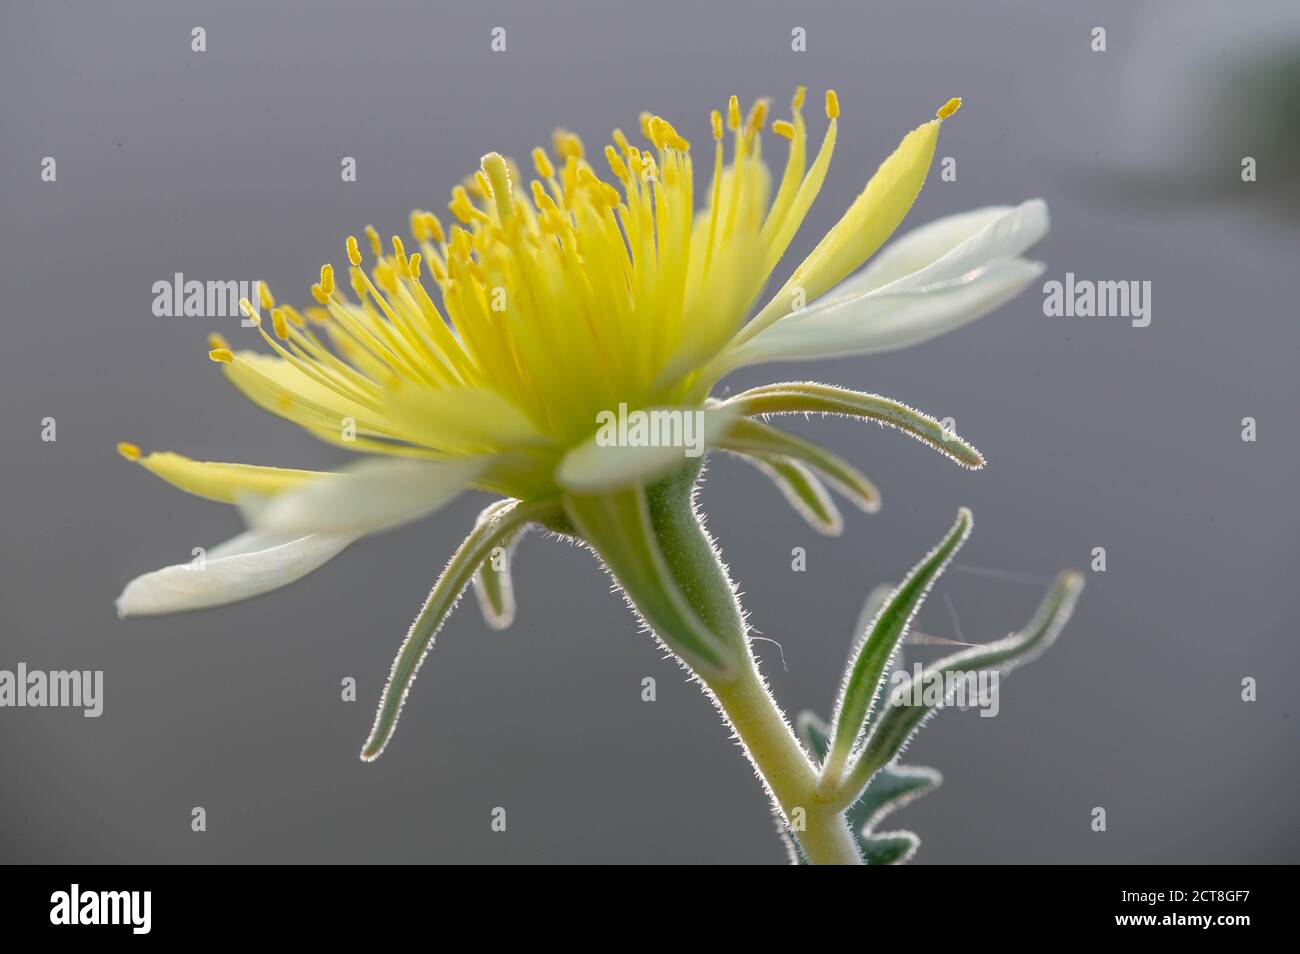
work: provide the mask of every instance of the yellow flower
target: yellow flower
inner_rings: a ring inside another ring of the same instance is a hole
[[[765,362],[873,353],[917,343],[978,318],[1022,291],[1042,267],[1019,256],[1047,231],[1046,207],[1040,200],[950,216],[905,236],[853,275],[892,236],[925,182],[942,123],[959,108],[956,98],[903,138],[842,217],[762,307],[753,308],[822,187],[838,135],[839,103],[834,91],[825,95],[826,130],[811,156],[800,87],[787,118],[770,122],[766,99],[743,114],[736,97],[711,117],[713,151],[697,184],[692,146],[667,119],[643,113],[638,147],[618,129],[597,156],[570,132],[556,132],[552,151],[532,150],[531,173],[495,152],[452,193],[447,223],[429,211],[412,212],[409,238],[384,243],[373,227],[345,240],[346,276],[326,263],[306,309],[277,304],[267,289],[244,308],[269,350],[238,350],[213,334],[209,353],[235,387],[262,408],[367,459],[335,474],[197,461],[120,444],[123,455],[183,490],[239,506],[251,529],[208,553],[202,572],[172,566],[131,581],[117,603],[121,615],[148,615],[221,604],[277,588],[310,572],[359,537],[432,512],[467,487],[508,498],[488,510],[429,600],[427,626],[394,668],[393,711],[442,618],[474,574],[488,618],[503,625],[512,612],[507,576],[480,570],[490,550],[535,523],[572,533],[595,547],[656,629],[700,630],[671,598],[648,610],[655,597],[626,577],[654,576],[653,553],[638,563],[611,556],[602,526],[644,521],[646,486],[683,465],[681,444],[601,441],[602,415],[661,411],[691,416],[701,445],[736,452],[763,469],[816,528],[837,533],[841,521],[818,476],[868,510],[878,503],[871,483],[838,456],[757,420],[770,414],[812,412],[846,414],[901,428],[969,467],[983,464],[978,453],[931,418],[876,395],[803,383],[768,385],[722,401],[709,397],[716,382],[736,368]],[[668,640],[681,657],[700,670],[728,664],[703,631]],[[784,172],[775,183],[762,156],[765,128],[789,144]]]

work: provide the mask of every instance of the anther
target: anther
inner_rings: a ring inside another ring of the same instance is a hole
[[[827,90],[825,100],[826,114],[829,120],[834,120],[838,118],[840,114],[840,106],[837,93],[833,90]]]
[[[961,98],[954,97],[947,101],[937,112],[935,117],[941,120],[948,118],[960,109],[962,102]]]
[[[549,179],[555,175],[555,169],[544,149],[540,147],[535,147],[532,151],[532,160],[538,176],[543,179]]]
[[[429,233],[424,215],[421,210],[415,210],[410,213],[409,220],[409,225],[412,236],[419,242],[427,241],[429,237]]]
[[[357,240],[354,236],[348,235],[346,242],[346,252],[349,263],[353,266],[359,266],[362,261],[362,257],[359,248]]]
[[[125,459],[132,462],[140,460],[141,455],[141,450],[137,445],[127,442],[119,442],[116,446],[118,453]]]
[[[497,207],[499,217],[503,223],[510,219],[513,213],[513,205],[510,175],[506,161],[499,153],[491,152],[481,158],[481,167],[490,185],[491,196]]]
[[[211,360],[218,363],[228,364],[233,362],[233,353],[228,349],[220,348],[210,350],[209,355]]]
[[[271,317],[274,333],[281,340],[286,340],[289,335],[288,324],[283,309],[276,308],[271,311]]]

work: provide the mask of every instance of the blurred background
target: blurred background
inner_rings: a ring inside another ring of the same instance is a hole
[[[998,718],[949,710],[920,734],[907,759],[942,769],[945,785],[886,822],[921,834],[917,863],[1295,862],[1300,859],[1297,819],[1297,467],[1300,23],[1294,4],[913,2],[699,3],[258,3],[7,3],[0,11],[0,283],[3,290],[0,668],[104,670],[103,717],[68,709],[0,709],[0,862],[783,862],[784,855],[754,775],[703,697],[636,627],[588,553],[530,536],[517,554],[518,621],[496,634],[466,602],[439,636],[385,757],[367,766],[357,756],[396,647],[437,573],[486,500],[466,497],[432,519],[363,543],[292,588],[237,606],[182,617],[119,622],[112,601],[127,580],[236,533],[234,510],[183,495],[117,458],[116,440],[213,459],[324,469],[342,455],[244,401],[206,358],[205,335],[232,320],[155,318],[152,285],[179,272],[197,280],[266,279],[279,297],[301,305],[322,261],[341,260],[342,237],[366,224],[404,233],[410,208],[444,209],[449,190],[491,148],[522,157],[561,124],[598,143],[651,108],[698,142],[729,93],[785,101],[797,84],[838,90],[845,115],[829,179],[785,268],[802,258],[901,137],[953,94],[966,99],[937,152],[957,159],[956,182],[932,174],[905,227],[982,205],[1045,196],[1053,211],[1044,278],[1151,281],[1153,321],[1045,318],[1040,288],[963,331],[896,355],[756,370],[727,384],[810,377],[886,394],[955,422],[991,461],[972,475],[898,434],[835,420],[794,425],[842,450],[882,487],[881,514],[850,513],[842,538],[815,537],[754,469],[718,458],[701,498],[759,631],[764,667],[787,711],[829,710],[861,600],[874,584],[897,579],[969,504],[977,532],[919,620],[923,632],[982,643],[1023,623],[1053,572],[1108,553],[1058,646],[1004,683]],[[357,158],[357,182],[340,181],[341,157]],[[791,572],[791,548],[807,548],[808,572]],[[490,831],[492,808],[508,810],[507,832]],[[658,680],[657,702],[640,701],[644,676]],[[191,832],[192,807],[206,808],[207,832]],[[507,52],[489,51],[495,26],[506,28]],[[57,182],[40,181],[45,156],[57,159]],[[357,679],[357,702],[340,700],[343,678]],[[192,28],[206,29],[207,52],[191,51]],[[40,440],[44,417],[57,420],[57,442]],[[1242,418],[1257,419],[1258,440],[1242,441]],[[791,51],[793,28],[806,29],[807,52]],[[1241,181],[1245,156],[1257,160],[1257,182]],[[1091,830],[1093,808],[1106,808],[1107,831]],[[1258,681],[1258,701],[1241,701],[1246,677]]]

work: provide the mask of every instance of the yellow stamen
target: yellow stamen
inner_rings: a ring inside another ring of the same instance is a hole
[[[229,349],[229,342],[220,333],[212,332],[207,337],[207,342],[210,349]]]
[[[936,118],[941,119],[947,119],[960,109],[963,101],[958,97],[954,97],[945,103],[936,113]]]
[[[535,147],[532,151],[531,157],[538,176],[543,179],[549,179],[555,176],[555,171],[554,167],[545,151],[542,147]]]
[[[616,178],[626,183],[628,176],[628,170],[626,166],[619,157],[615,149],[612,145],[606,145],[604,152],[605,158]]]
[[[139,460],[141,456],[141,450],[137,445],[127,442],[119,442],[116,446],[117,451],[126,460],[134,462]]]
[[[441,244],[445,241],[445,234],[441,222],[435,214],[431,212],[425,212],[425,219],[426,224],[434,241]]]
[[[239,300],[239,306],[241,311],[247,319],[255,325],[260,325],[261,321],[261,316],[247,298]]]
[[[349,234],[346,241],[346,250],[349,263],[353,266],[358,266],[362,263],[362,258],[356,237]]]
[[[499,218],[504,223],[513,217],[513,203],[509,170],[505,160],[499,153],[491,152],[481,158],[481,167],[489,182],[491,197],[496,205]]]
[[[276,308],[271,311],[271,317],[273,329],[276,336],[281,340],[287,340],[289,336],[288,324],[283,309]]]
[[[268,285],[264,282],[259,282],[258,287],[260,303],[262,308],[268,310],[275,307],[275,301],[269,289]]]
[[[232,363],[234,359],[233,353],[229,349],[223,348],[210,349],[209,355],[210,359],[215,362],[226,364]]]
[[[418,241],[422,242],[427,241],[430,236],[430,232],[423,214],[422,210],[415,210],[410,213],[409,220],[409,225],[412,236]]]
[[[712,133],[714,139],[720,141],[723,137],[724,131],[721,113],[717,110],[713,110],[710,117],[711,121]]]
[[[376,228],[370,224],[364,227],[364,232],[368,239],[373,256],[377,258],[383,255],[383,248],[381,238]]]
[[[321,266],[320,275],[320,285],[322,290],[326,296],[332,295],[335,289],[334,278],[334,270],[332,264],[328,263]]]
[[[795,128],[792,123],[785,120],[778,120],[773,123],[771,128],[773,133],[787,140],[793,140],[795,136]]]
[[[579,160],[583,158],[584,152],[582,141],[577,135],[562,129],[557,129],[553,134],[553,145],[557,154],[563,158]]]
[[[840,106],[837,93],[833,90],[827,90],[825,100],[825,108],[828,119],[833,120],[837,119],[840,115]]]
[[[733,95],[729,97],[728,108],[728,117],[727,124],[729,129],[736,130],[740,128],[741,122],[741,115],[738,98],[737,96]]]

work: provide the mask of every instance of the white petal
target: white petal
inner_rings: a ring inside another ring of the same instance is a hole
[[[1045,268],[1041,263],[1018,259],[991,265],[967,281],[920,290],[892,292],[881,291],[836,303],[812,314],[810,309],[776,323],[730,355],[728,363],[731,368],[771,361],[825,358],[885,352],[915,345],[978,319],[1021,293]]]
[[[355,535],[315,534],[295,538],[253,531],[242,534],[209,550],[202,562],[170,566],[138,577],[127,584],[115,603],[121,618],[164,614],[206,608],[244,600],[288,585],[323,565],[356,539]]]
[[[632,437],[633,414],[655,414],[667,411],[676,416],[657,420],[667,421],[674,439],[638,446],[619,442],[616,425],[601,429],[587,441],[569,451],[561,461],[556,472],[557,482],[564,488],[582,493],[598,492],[654,479],[667,473],[690,457],[697,457],[727,431],[736,416],[735,409],[717,407],[695,408],[660,408],[627,412],[628,436]],[[660,435],[659,427],[651,426],[648,433]]]
[[[369,459],[348,470],[307,483],[295,490],[285,492],[267,501],[241,501],[246,520],[254,528],[288,534],[323,533],[363,534],[387,529],[432,513],[459,494],[487,466],[484,457],[445,461],[427,461],[403,459]]]
[[[891,244],[864,269],[829,292],[820,300],[828,303],[870,292],[891,292],[924,288],[959,280],[976,270],[1019,257],[1046,235],[1050,227],[1048,208],[1043,199],[1031,199],[1017,206],[992,206],[940,219],[914,230]],[[814,312],[820,303],[814,302],[806,312]]]

